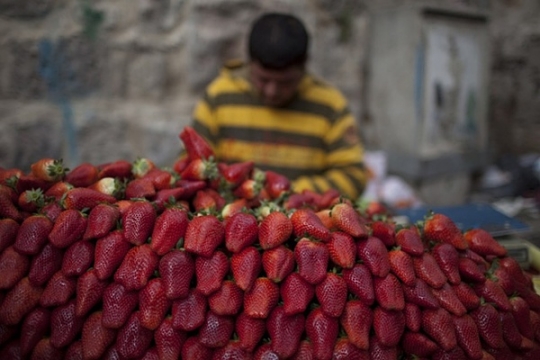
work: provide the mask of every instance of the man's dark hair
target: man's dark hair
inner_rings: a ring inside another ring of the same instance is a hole
[[[272,69],[281,69],[296,65],[303,66],[307,59],[309,36],[302,22],[296,17],[289,14],[275,13],[266,13],[260,17],[253,23],[248,43],[250,60],[259,62],[264,67]]]

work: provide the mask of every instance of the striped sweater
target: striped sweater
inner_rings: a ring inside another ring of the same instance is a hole
[[[273,108],[263,106],[255,94],[247,77],[247,68],[242,65],[224,67],[220,74],[207,88],[204,96],[195,107],[193,126],[197,132],[206,138],[213,147],[218,161],[231,162],[253,161],[260,170],[272,170],[287,176],[292,181],[293,189],[298,192],[307,189],[319,192],[335,187],[342,194],[354,199],[361,195],[367,179],[363,161],[363,150],[354,119],[347,105],[346,99],[338,90],[309,75],[305,75],[300,84],[297,97],[287,107]]]

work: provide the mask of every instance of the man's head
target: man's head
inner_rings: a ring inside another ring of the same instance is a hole
[[[250,72],[251,80],[263,103],[269,106],[282,106],[288,103],[295,95],[299,84],[305,72],[309,39],[306,29],[299,19],[289,14],[269,13],[261,16],[253,24],[248,42],[250,61]]]

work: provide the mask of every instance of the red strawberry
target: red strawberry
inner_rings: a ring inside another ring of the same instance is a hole
[[[49,181],[41,178],[37,176],[30,172],[31,173],[20,175],[22,176],[18,177],[15,183],[11,185],[15,191],[19,194],[27,190],[36,189],[41,189],[47,191],[56,181]],[[57,180],[57,181],[61,181],[61,179]]]
[[[145,176],[151,171],[157,168],[155,163],[151,160],[147,158],[143,157],[138,157],[133,163],[131,171],[134,177],[137,178],[141,178]]]
[[[455,293],[467,310],[470,311],[476,309],[480,304],[480,299],[470,285],[464,282],[462,282],[456,285],[452,285]]]
[[[175,205],[180,206],[180,205],[188,209],[190,206],[183,203],[182,199],[186,194],[186,190],[181,187],[175,187],[167,189],[159,190],[154,197],[152,201],[153,205],[155,206],[158,213],[162,212],[167,206],[175,204]],[[206,187],[206,183],[203,181],[198,182]]]
[[[335,226],[342,231],[349,234],[355,238],[368,238],[368,229],[366,225],[362,222],[359,214],[350,203],[343,202],[337,204],[332,207],[331,217]]]
[[[19,177],[24,175],[24,171],[18,168],[4,168],[0,167],[0,185],[7,185],[11,183],[16,182]]]
[[[428,336],[424,333],[418,332],[405,331],[403,335],[401,343],[404,351],[408,354],[412,354],[417,357],[424,358],[432,358],[432,356],[440,347]]]
[[[297,272],[293,272],[284,279],[280,287],[280,292],[284,310],[287,315],[292,315],[304,312],[307,308],[315,294],[315,287],[302,278]]]
[[[457,341],[452,315],[448,311],[443,308],[436,309],[424,309],[422,315],[422,329],[427,334],[444,350],[449,351],[456,347]]]
[[[461,316],[453,316],[453,322],[455,329],[456,338],[459,346],[464,350],[468,358],[475,359],[482,359],[482,346],[479,335],[478,330],[474,321],[468,314],[465,314]]]
[[[368,267],[372,274],[377,277],[385,277],[390,272],[391,268],[388,256],[388,250],[382,241],[376,237],[370,236],[365,240],[359,241],[357,245],[357,253],[359,258],[363,260],[364,264]]]
[[[498,265],[498,261],[496,258],[492,263],[489,272],[492,278],[497,281],[498,285],[502,288],[507,296],[511,296],[515,294],[519,294],[524,292],[527,287],[527,285],[520,283],[514,279],[506,269]]]
[[[58,307],[54,308],[51,314],[50,339],[52,345],[57,348],[61,348],[66,347],[74,341],[79,336],[84,324],[84,318],[76,316],[75,311],[75,299],[72,299],[67,303]]]
[[[473,285],[473,288],[478,296],[482,298],[486,301],[492,303],[498,310],[503,311],[511,311],[511,305],[509,299],[504,291],[494,279],[488,278],[482,283],[476,284]]]
[[[430,286],[434,288],[439,288],[443,286],[447,281],[446,277],[440,268],[433,255],[429,252],[425,252],[422,256],[416,257],[413,258],[414,269],[417,277],[422,279]]]
[[[182,347],[180,359],[211,359],[214,351],[214,349],[209,348],[200,343],[198,336],[193,336],[187,338]]]
[[[458,268],[459,266],[459,254],[455,247],[448,243],[439,243],[434,246],[432,250],[432,254],[440,268],[446,277],[449,283],[453,284],[457,284],[461,282],[461,279]]]
[[[233,253],[237,253],[239,252],[248,246],[253,245],[258,238],[259,229],[256,217],[252,214],[244,212],[238,212],[228,218],[225,225],[225,245],[228,250]]]
[[[249,316],[257,318],[267,318],[273,308],[277,305],[279,298],[279,286],[271,280],[265,277],[258,277],[255,281],[250,291],[244,293],[244,312]]]
[[[509,312],[499,311],[499,317],[500,321],[503,331],[503,338],[506,344],[513,349],[520,349],[522,342],[523,337],[520,332],[514,319],[513,315]]]
[[[198,290],[193,287],[185,298],[183,298],[174,300],[172,304],[172,320],[173,328],[180,330],[189,332],[198,329],[203,323],[205,319],[207,308],[207,297]]]
[[[457,316],[463,316],[467,311],[467,309],[461,301],[455,292],[454,287],[448,283],[445,283],[441,288],[437,289],[432,289],[432,292],[439,302],[441,306],[451,313]]]
[[[526,286],[529,284],[529,280],[526,277],[523,270],[520,265],[515,258],[510,256],[506,256],[498,260],[498,263],[501,268],[505,269],[514,281]]]
[[[135,245],[140,245],[146,242],[152,233],[157,217],[157,212],[150,202],[142,200],[143,201],[135,201],[126,211],[122,216],[122,223],[124,232],[124,236],[127,241]]]
[[[31,359],[60,359],[64,357],[64,349],[61,349],[54,345],[53,344],[53,339],[48,337],[44,337],[37,343],[31,355]]]
[[[96,182],[99,178],[99,171],[98,167],[88,162],[84,162],[74,168],[67,173],[64,179],[67,183],[69,183],[75,187],[86,187]]]
[[[94,249],[95,247],[93,242],[85,241],[77,241],[67,248],[63,257],[61,271],[66,276],[80,276],[94,264]]]
[[[369,351],[365,350],[362,350],[353,345],[350,340],[346,337],[340,337],[336,342],[333,352],[333,359],[339,360],[344,359],[351,359],[366,360],[370,359]]]
[[[147,178],[135,178],[127,183],[125,190],[125,199],[150,199],[154,197],[157,191],[151,179]]]
[[[128,319],[131,314],[135,309],[139,302],[138,292],[126,290],[124,286],[118,283],[114,282],[106,287],[103,293],[102,302],[102,322],[103,326],[113,329],[118,329],[122,327]]]
[[[151,249],[149,244],[144,244],[142,245],[133,247],[127,253],[114,275],[114,280],[122,284],[128,290],[140,290],[145,286],[151,276],[158,267],[159,260],[159,256]]]
[[[265,194],[264,183],[264,173],[259,171],[253,173],[251,178],[247,179],[240,183],[240,185],[234,189],[233,194],[236,198],[243,198],[248,200],[252,200],[256,201],[259,196]]]
[[[339,320],[324,313],[320,307],[317,307],[309,312],[306,319],[305,326],[306,333],[313,346],[314,353],[317,359],[326,360],[332,359],[334,345],[337,341],[339,329]]]
[[[6,218],[11,219],[19,223],[22,218],[20,211],[16,205],[16,199],[11,198],[17,194],[14,191],[7,187],[3,185],[0,188],[0,218]]]
[[[23,277],[27,276],[30,265],[30,258],[27,256],[20,253],[14,249],[14,246],[10,246],[0,254],[0,272],[3,276],[0,276],[0,289],[8,290],[14,287]]]
[[[304,339],[300,341],[299,347],[297,353],[291,358],[294,360],[310,360],[315,359],[315,356],[313,348],[313,344],[307,339]],[[259,357],[258,359],[256,356],[254,360],[261,360],[266,359],[263,357]],[[265,345],[263,345],[258,349],[262,349]],[[255,355],[259,354],[258,350]],[[271,356],[270,359],[274,359]]]
[[[47,333],[50,326],[51,311],[41,307],[37,307],[25,317],[20,330],[20,350],[23,357],[29,356],[37,344]]]
[[[171,171],[167,169],[161,169],[157,167],[152,168],[148,170],[148,171],[143,177],[151,180],[156,190],[157,191],[165,189],[169,189],[176,180]]]
[[[530,315],[530,308],[527,302],[522,298],[518,296],[513,296],[509,298],[511,306],[511,311],[510,311],[514,318],[517,326],[521,334],[525,337],[532,339],[534,338],[534,334],[532,328],[531,320]]]
[[[43,215],[35,214],[29,216],[21,223],[15,239],[14,247],[19,253],[27,255],[34,255],[40,252],[44,245],[46,244],[49,234],[53,228],[54,224],[50,219]]]
[[[235,339],[230,339],[226,345],[218,349],[216,349],[212,356],[212,360],[227,359],[248,360],[252,360],[252,354],[241,347],[241,345],[239,341]]]
[[[122,178],[130,178],[132,175],[132,163],[125,160],[117,160],[110,163],[102,164],[98,166],[99,172],[98,177],[101,179],[107,177],[124,179]]]
[[[282,305],[277,305],[272,311],[266,321],[267,330],[271,341],[272,350],[281,358],[290,358],[297,350],[304,331],[305,322],[305,318],[303,314],[287,315]]]
[[[58,217],[55,222],[53,227],[48,236],[50,243],[56,247],[61,249],[66,248],[82,238],[83,235],[86,230],[87,222],[87,218],[83,213],[78,210],[72,209],[65,209]]]
[[[265,188],[272,199],[276,199],[290,190],[291,186],[290,180],[285,176],[281,174],[277,173],[273,171],[267,170],[265,173]]]
[[[232,317],[218,315],[209,310],[204,321],[199,330],[199,341],[205,346],[212,348],[219,348],[226,345],[234,331],[234,318]]]
[[[46,199],[53,199],[57,201],[61,201],[67,192],[73,189],[74,187],[73,185],[65,181],[61,181],[54,183],[51,187],[50,186],[44,194],[45,198]]]
[[[185,234],[184,245],[185,250],[192,253],[206,257],[210,257],[214,251],[224,240],[225,231],[224,226],[214,215],[201,215],[193,218],[189,223]]]
[[[212,158],[207,159],[199,158],[197,159],[193,159],[189,162],[184,170],[180,174],[181,180],[211,180],[215,179],[218,175],[218,171],[216,163]]]
[[[8,247],[14,244],[16,240],[18,233],[20,229],[20,225],[14,220],[9,218],[0,219],[0,252],[1,252]]]
[[[61,269],[63,256],[63,251],[49,243],[47,243],[43,248],[40,253],[34,256],[31,261],[28,277],[31,283],[37,286],[43,286],[55,273]]]
[[[408,286],[415,286],[416,278],[412,256],[402,250],[398,247],[393,249],[388,252],[388,258],[390,265],[392,273],[404,284]]]
[[[98,310],[89,315],[86,319],[83,326],[81,338],[83,354],[84,359],[101,359],[107,349],[116,339],[116,331],[112,329],[107,328],[102,325],[102,311]]]
[[[117,201],[114,196],[107,194],[101,192],[90,188],[73,188],[66,193],[63,202],[64,208],[69,209],[82,210],[86,208],[92,209],[92,208],[101,203],[107,203],[111,204]]]
[[[168,315],[161,323],[154,333],[154,339],[159,357],[161,360],[175,360],[180,358],[181,349],[187,338],[187,333],[173,328],[172,323],[172,318]]]
[[[17,203],[18,207],[22,210],[31,213],[38,211],[42,207],[44,206],[45,202],[44,194],[42,189],[30,189],[32,190],[27,190],[21,193],[18,198]]]
[[[351,269],[343,269],[342,275],[347,284],[348,291],[357,297],[365,304],[369,306],[372,305],[375,299],[374,287],[373,282],[373,278],[369,269],[365,264],[358,263]]]
[[[215,155],[209,143],[190,126],[185,126],[178,136],[183,143],[186,151],[190,159],[207,159]]]
[[[64,275],[62,271],[57,271],[53,276],[48,282],[41,296],[40,301],[40,305],[44,307],[56,307],[65,304],[75,294],[77,281],[76,277],[68,277]]]
[[[502,326],[499,320],[499,313],[494,306],[488,303],[483,303],[477,308],[468,313],[473,319],[476,325],[481,338],[488,346],[497,349],[504,347],[503,331]]]
[[[192,201],[192,205],[196,213],[209,213],[214,212],[218,210],[218,205],[215,198],[210,194],[210,190],[215,191],[212,189],[207,188],[197,191]]]
[[[395,236],[396,245],[397,245],[405,252],[413,256],[421,256],[424,252],[424,246],[420,235],[417,230],[409,228],[402,228],[398,230]]]
[[[335,273],[329,272],[326,276],[323,281],[316,285],[315,294],[320,305],[322,311],[329,316],[340,317],[347,300],[347,285],[344,279]]]
[[[239,199],[235,199],[228,203],[222,208],[220,213],[221,217],[224,221],[226,221],[235,214],[243,211],[248,208],[248,201],[245,199],[241,198]]]
[[[387,310],[404,310],[405,304],[403,289],[397,277],[394,274],[390,273],[385,277],[374,277],[374,285],[375,297],[380,307],[381,307]]]
[[[170,300],[166,297],[164,284],[161,278],[154,278],[149,280],[145,287],[139,291],[139,320],[142,326],[148,329],[153,330],[157,329],[165,317],[170,305]]]
[[[266,331],[266,319],[260,319],[251,317],[243,312],[236,317],[235,324],[235,331],[238,337],[240,347],[252,353],[263,337]]]
[[[100,280],[97,276],[94,269],[90,269],[79,277],[77,280],[76,291],[76,301],[75,316],[82,317],[88,313],[98,302],[100,302],[104,291],[108,284],[105,280]]]
[[[462,280],[477,283],[483,283],[486,279],[484,273],[474,261],[469,258],[464,257],[460,257],[458,267],[459,272]]]
[[[331,233],[330,241],[326,244],[328,249],[330,258],[334,263],[342,268],[350,269],[354,266],[356,259],[356,244],[353,238],[349,234],[339,231],[335,231]]]
[[[345,331],[350,342],[360,349],[365,350],[369,350],[369,337],[373,319],[373,312],[371,308],[360,300],[354,299],[347,301],[340,319],[340,324],[344,331]]]
[[[419,306],[410,302],[406,302],[404,310],[406,328],[413,332],[419,332],[421,328],[422,318],[422,312]]]
[[[507,255],[507,249],[498,242],[493,237],[490,233],[485,230],[480,228],[475,229],[467,230],[463,235],[468,244],[469,248],[482,256],[493,255],[498,257],[502,257]]]
[[[236,315],[240,310],[242,306],[244,293],[232,280],[225,280],[220,288],[208,297],[208,304],[210,309],[217,315]]]
[[[243,291],[249,291],[252,287],[262,268],[262,257],[258,250],[252,246],[248,246],[240,252],[232,255],[230,261],[230,268],[235,282]]]
[[[207,296],[218,290],[221,286],[223,281],[229,270],[229,260],[226,254],[221,251],[216,251],[209,257],[204,257],[200,256],[195,259],[195,276],[197,281],[196,288]]]
[[[299,238],[302,237],[307,237],[324,242],[329,242],[331,237],[330,231],[326,228],[322,222],[313,210],[306,208],[296,210],[291,216],[291,221],[293,225],[293,231],[295,236]]]
[[[315,285],[323,281],[326,277],[329,258],[329,253],[325,244],[320,242],[313,241],[307,238],[301,238],[297,243],[294,249],[294,254],[300,276],[309,283]]]
[[[373,329],[377,338],[383,346],[389,347],[393,347],[398,344],[405,329],[405,317],[403,311],[397,310],[387,310],[377,305],[373,311]]]
[[[316,212],[317,218],[318,216],[324,226],[332,232],[334,232],[338,230],[334,225],[331,216],[331,209],[329,208],[325,208]]]
[[[253,360],[260,360],[271,359],[269,360],[275,359],[279,359],[279,357],[276,352],[272,349],[272,346],[270,342],[266,341],[265,341],[259,346],[258,346],[254,352],[253,356]],[[302,359],[311,359],[314,357],[307,357],[307,355],[303,355]]]
[[[172,300],[187,297],[195,271],[195,262],[192,255],[182,250],[174,249],[161,257],[159,261],[159,272],[163,282],[167,298]]]
[[[370,226],[371,230],[371,235],[378,238],[388,247],[395,246],[395,233],[396,227],[395,223],[381,220],[377,220],[372,222]]]
[[[169,207],[162,212],[157,218],[151,235],[150,246],[158,255],[162,256],[173,249],[184,236],[189,222],[188,213],[183,207],[174,206],[176,207]]]
[[[284,245],[280,245],[280,246],[264,251],[262,255],[262,265],[267,277],[277,283],[281,282],[286,277],[294,270],[295,266],[294,252]]]
[[[290,218],[280,211],[274,211],[265,217],[259,224],[259,242],[262,249],[267,250],[285,243],[289,239],[293,232],[293,225]]]
[[[452,219],[446,215],[440,213],[436,213],[427,217],[424,223],[423,232],[424,230],[424,236],[427,241],[440,242],[444,242],[449,243],[459,250],[464,250],[468,248],[468,244],[460,230]]]
[[[55,222],[59,215],[64,209],[63,208],[58,201],[49,201],[42,209],[41,207],[40,213],[44,215],[50,219],[51,221]]]
[[[133,246],[133,245],[125,240],[123,232],[120,230],[115,230],[96,241],[94,256],[94,268],[96,272],[96,275],[99,279],[104,280],[114,275],[115,272],[122,262],[127,254]]]
[[[233,189],[240,185],[244,181],[250,177],[252,172],[254,168],[254,162],[250,161],[243,161],[245,162],[231,163],[233,164],[219,163],[218,166],[219,172],[222,178],[223,184],[220,185],[228,189]]]
[[[151,345],[153,338],[153,331],[142,326],[140,319],[140,315],[138,311],[134,311],[131,315],[126,323],[119,331],[116,340],[116,345],[119,355],[125,358],[142,358],[146,351]]]
[[[35,162],[30,165],[32,175],[36,176],[38,178],[43,180],[52,182],[57,181],[64,177],[68,169],[64,167],[63,160],[61,159],[43,158]]]
[[[415,304],[423,308],[432,309],[436,309],[440,307],[438,300],[434,296],[432,292],[432,288],[423,280],[421,278],[417,278],[415,285],[411,287],[409,286],[403,285],[404,296],[406,302],[410,302]]]

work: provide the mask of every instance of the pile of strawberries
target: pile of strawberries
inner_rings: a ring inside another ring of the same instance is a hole
[[[399,226],[373,202],[367,208],[331,190],[324,193],[290,191],[290,181],[278,173],[256,169],[251,162],[231,164],[215,163],[211,147],[188,126],[179,134],[187,154],[167,170],[142,157],[132,163],[121,160],[102,165],[82,164],[70,171],[58,160],[45,158],[33,164],[29,173],[18,169],[0,169],[0,359],[479,359],[540,359],[540,296],[535,293],[531,278],[498,242],[482,229],[460,231],[452,220],[441,214],[427,214],[424,221],[410,226]]]

